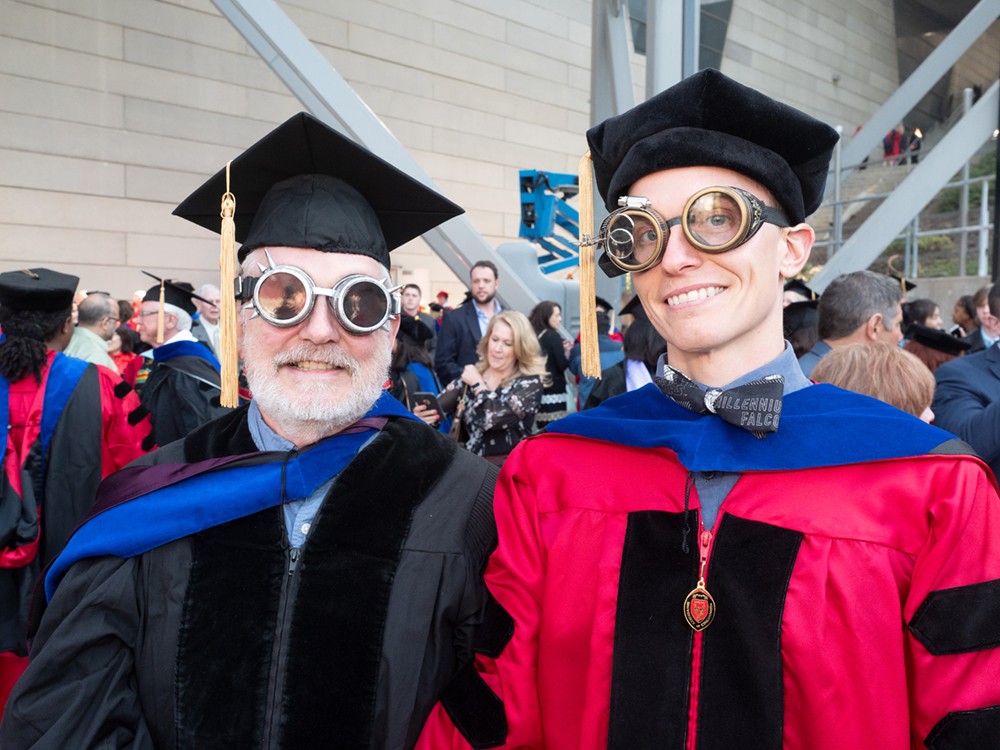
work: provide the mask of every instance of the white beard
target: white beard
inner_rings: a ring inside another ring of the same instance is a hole
[[[388,345],[376,347],[371,359],[361,362],[348,355],[336,345],[321,346],[310,344],[301,344],[268,360],[262,360],[257,354],[253,335],[244,333],[244,366],[250,391],[268,422],[281,433],[298,444],[308,444],[348,427],[366,414],[381,395],[391,360],[391,351]],[[303,360],[324,362],[347,370],[351,375],[351,385],[345,394],[342,388],[332,389],[324,384],[304,385],[291,394],[277,378],[278,371],[284,364]],[[375,331],[371,336],[386,336],[386,331]]]

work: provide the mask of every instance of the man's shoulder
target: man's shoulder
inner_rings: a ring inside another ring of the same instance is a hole
[[[968,353],[940,365],[935,371],[935,377],[939,380],[986,369],[989,364],[989,350],[981,350],[976,352]]]

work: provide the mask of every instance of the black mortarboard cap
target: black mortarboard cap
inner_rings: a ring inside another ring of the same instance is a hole
[[[243,245],[238,256],[242,260],[250,250],[264,246],[288,246],[370,256],[389,268],[388,252],[464,211],[460,207],[307,113],[296,114],[230,162],[228,188],[236,199],[235,239]],[[223,168],[183,201],[172,213],[219,233],[220,229],[220,199],[227,190],[227,169]]]
[[[918,286],[915,283],[910,281],[904,277],[900,275],[889,272],[888,276],[896,281],[900,286],[902,293],[905,294]]]
[[[630,315],[643,317],[647,317],[639,299],[638,295],[634,295],[622,308],[619,315]]]
[[[196,294],[193,285],[187,282],[171,279],[162,279],[148,272],[142,272],[160,282],[148,289],[142,302],[160,302],[161,284],[163,288],[163,302],[173,305],[192,315],[198,310],[191,299],[194,298],[204,302],[209,302]]]
[[[912,340],[938,351],[957,356],[971,349],[971,343],[953,336],[946,331],[913,323],[907,330],[907,336]]]
[[[602,122],[587,132],[596,181],[608,211],[617,208],[617,202],[640,177],[665,169],[695,166],[718,166],[736,171],[760,182],[774,195],[794,225],[815,211],[821,203],[833,149],[839,137],[834,129],[809,115],[739,83],[711,68],[693,75],[626,112]]]
[[[433,331],[425,324],[414,317],[406,315],[402,315],[398,332],[399,336],[406,338],[416,344],[421,345],[433,337]]]
[[[791,291],[802,295],[807,300],[818,300],[820,295],[813,290],[803,281],[797,278],[793,278],[785,283],[784,287],[784,291]]]
[[[54,312],[70,309],[79,281],[79,277],[43,268],[34,268],[0,273],[0,304],[12,310]]]
[[[783,307],[783,330],[785,338],[789,338],[798,331],[808,328],[818,326],[819,318],[818,309],[819,299],[812,299],[793,303]]]

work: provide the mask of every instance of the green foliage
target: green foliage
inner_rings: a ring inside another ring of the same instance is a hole
[[[989,183],[989,193],[992,197],[996,184],[995,173],[996,159],[995,153],[986,153],[970,165],[970,178],[974,179],[978,177],[991,176]],[[942,190],[932,205],[935,211],[943,213],[960,210],[960,187],[950,187]],[[978,210],[982,200],[982,183],[971,183],[969,187],[969,204],[970,210]],[[952,179],[961,179],[961,173],[959,173]]]

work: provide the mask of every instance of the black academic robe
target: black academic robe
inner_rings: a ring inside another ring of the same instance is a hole
[[[472,637],[487,605],[480,575],[496,539],[491,497],[497,470],[423,424],[391,417],[382,431],[342,471],[326,497],[297,560],[292,562],[280,505],[172,542],[131,558],[97,557],[74,563],[57,589],[33,645],[31,664],[12,696],[0,732],[0,746],[23,748],[360,748],[407,748],[413,744],[432,706],[459,675],[472,675]],[[254,451],[244,407],[142,460],[149,463],[191,462]]]
[[[165,445],[185,437],[194,429],[225,413],[229,410],[219,405],[219,397],[221,390],[219,372],[208,360],[193,356],[179,356],[162,362],[157,361],[153,365],[148,378],[140,391],[141,402],[150,412],[157,445]]]

